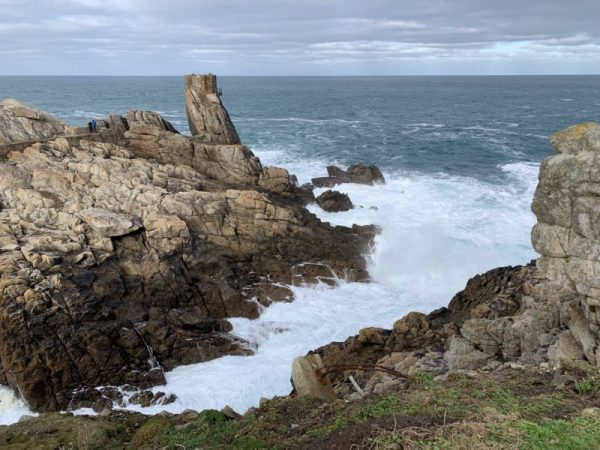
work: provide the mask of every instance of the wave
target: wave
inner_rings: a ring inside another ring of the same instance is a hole
[[[231,319],[234,334],[248,340],[257,351],[255,355],[246,357],[228,356],[205,363],[179,367],[166,374],[167,385],[153,390],[174,393],[178,398],[173,404],[149,408],[129,407],[147,414],[155,414],[161,411],[180,412],[186,409],[222,408],[227,404],[241,412],[258,404],[260,398],[288,394],[291,389],[289,374],[293,358],[332,341],[343,340],[365,326],[390,327],[396,319],[413,310],[426,312],[447,304],[455,292],[463,288],[469,277],[497,266],[527,262],[534,256],[529,243],[529,231],[535,220],[528,207],[536,180],[537,166],[533,163],[514,163],[500,167],[510,176],[506,185],[489,184],[465,177],[422,175],[400,172],[386,174],[387,184],[378,186],[340,185],[335,188],[349,194],[356,207],[344,213],[326,213],[313,203],[308,209],[333,225],[380,224],[384,231],[377,237],[369,268],[373,280],[371,284],[341,282],[340,286],[292,287],[296,300],[291,303],[272,304],[257,320]],[[259,156],[277,163],[277,153],[258,152]],[[310,173],[315,167],[310,162],[303,169]]]
[[[366,123],[366,122],[351,120],[335,118],[336,119],[311,119],[291,117],[285,118],[258,118],[236,117],[231,118],[236,122],[295,122],[299,123],[320,124],[345,124],[356,125]]]

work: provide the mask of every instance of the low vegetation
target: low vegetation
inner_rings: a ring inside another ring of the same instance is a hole
[[[565,368],[562,374],[512,369],[474,376],[455,374],[442,381],[437,381],[427,374],[414,374],[401,389],[351,402],[343,401],[328,405],[306,398],[278,398],[264,402],[238,419],[231,419],[219,411],[190,412],[175,416],[160,416],[150,417],[121,413],[108,417],[89,418],[53,414],[30,420],[8,427],[0,427],[0,447],[8,449],[239,449],[325,449],[330,450],[351,449],[531,449],[600,449],[600,374],[590,366],[579,365]]]

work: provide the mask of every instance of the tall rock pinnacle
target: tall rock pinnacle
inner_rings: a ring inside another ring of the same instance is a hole
[[[240,139],[228,113],[221,101],[218,89],[216,76],[212,74],[200,75],[193,74],[185,76],[185,92],[186,110],[190,129],[193,136],[197,137],[203,142],[215,144],[240,144]]]

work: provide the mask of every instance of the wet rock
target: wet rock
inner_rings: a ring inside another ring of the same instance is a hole
[[[348,195],[337,191],[327,190],[317,197],[316,200],[317,204],[324,210],[329,212],[333,212],[348,211],[354,207]]]
[[[317,187],[332,187],[338,184],[349,183],[364,184],[368,185],[381,184],[385,184],[385,179],[379,168],[373,165],[369,166],[362,164],[354,164],[346,171],[336,166],[327,166],[328,176],[326,177],[318,177],[311,180],[313,185]]]
[[[142,407],[148,407],[158,405],[164,405],[172,403],[176,400],[176,396],[172,394],[167,396],[164,392],[154,392],[147,390],[139,392],[130,397],[129,402],[131,404],[138,405]]]
[[[362,164],[356,164],[349,167],[346,173],[352,183],[372,185],[375,184],[385,184],[385,179],[383,175],[378,167],[373,165],[369,166]]]

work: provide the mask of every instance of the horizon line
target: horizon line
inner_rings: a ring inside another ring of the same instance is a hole
[[[255,78],[268,77],[312,77],[316,78],[365,77],[379,77],[383,78],[402,77],[530,77],[543,76],[554,77],[577,76],[600,76],[600,73],[579,73],[557,74],[532,73],[530,74],[392,74],[355,74],[333,75],[318,75],[314,74],[310,75],[305,74],[271,75],[216,75],[220,77],[257,77]],[[0,78],[7,77],[108,77],[181,77],[188,74],[184,74],[161,75],[155,74],[58,74],[0,74]]]

